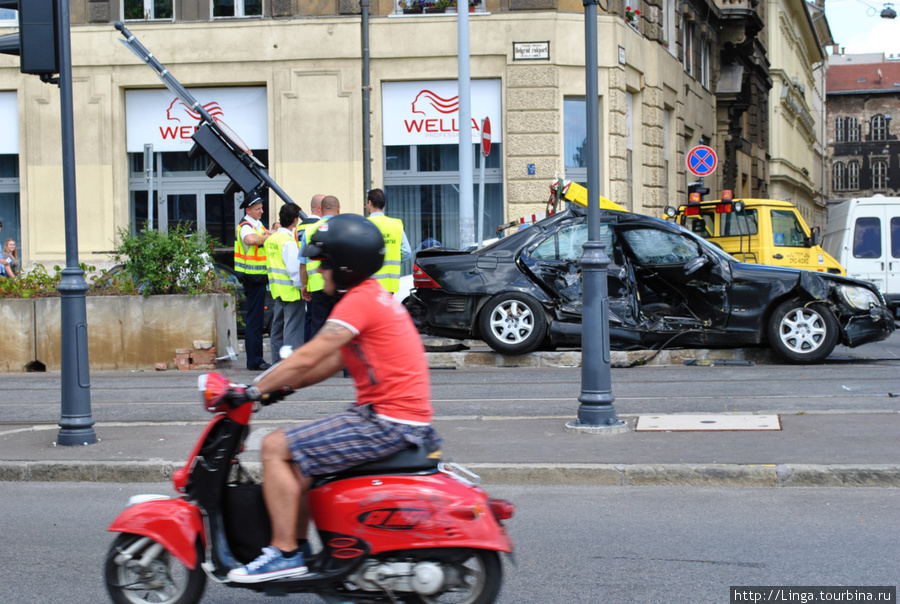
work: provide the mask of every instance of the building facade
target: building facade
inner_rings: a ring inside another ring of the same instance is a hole
[[[827,102],[827,131],[829,154],[828,202],[834,203],[857,197],[867,197],[877,194],[888,196],[900,196],[900,139],[892,117],[900,112],[900,60],[886,59],[885,55],[832,55],[829,60]]]
[[[360,4],[353,0],[308,3],[291,0],[71,0],[77,198],[81,262],[104,265],[121,229],[163,228],[180,221],[211,232],[227,251],[233,241],[241,195],[224,195],[225,177],[206,178],[204,161],[186,157],[197,118],[122,44],[112,23],[121,19],[162,64],[220,120],[234,131],[287,193],[306,210],[312,194],[336,194],[346,212],[363,212],[365,162],[370,162],[372,186],[386,189],[389,214],[403,219],[414,249],[431,238],[451,247],[459,244],[457,81],[457,20],[453,12],[412,14],[395,0],[373,2],[369,22],[370,111],[364,116]],[[658,215],[664,206],[681,203],[693,178],[685,169],[686,152],[701,142],[722,150],[728,175],[745,185],[744,195],[758,195],[765,183],[767,73],[757,0],[613,0],[598,16],[601,193],[632,210]],[[493,236],[496,224],[545,209],[551,181],[558,176],[586,183],[584,14],[582,3],[571,0],[482,0],[469,18],[472,96],[471,144],[479,142],[481,118],[492,118],[492,154],[487,158],[483,238]],[[4,223],[3,237],[16,237],[27,265],[60,263],[65,256],[58,88],[19,72],[16,57],[0,56],[0,218]],[[717,92],[723,57],[746,68],[729,73],[735,92]],[[369,121],[371,157],[364,157],[364,119]],[[267,216],[276,216],[280,200],[269,194]],[[0,14],[0,26],[15,26],[8,12]],[[716,174],[707,183],[718,190],[723,176]]]

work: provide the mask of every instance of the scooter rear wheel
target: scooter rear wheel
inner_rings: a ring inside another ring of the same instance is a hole
[[[459,580],[446,591],[429,596],[418,595],[406,596],[403,600],[410,604],[490,604],[494,602],[499,594],[502,583],[502,566],[498,553],[493,551],[472,549],[468,551],[468,556],[452,564],[459,573]],[[443,567],[449,562],[442,562]]]
[[[143,569],[137,562],[158,542],[133,534],[120,534],[111,545],[106,557],[105,570],[106,587],[111,599],[117,604],[197,604],[202,597],[206,582],[206,576],[199,564],[193,569],[189,569],[167,550],[163,549]],[[121,553],[136,545],[140,547],[127,558]],[[146,543],[141,544],[137,543],[143,539]]]

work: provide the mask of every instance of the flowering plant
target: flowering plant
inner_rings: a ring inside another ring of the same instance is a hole
[[[636,22],[641,13],[639,9],[632,10],[632,6],[626,6],[625,13],[626,20],[630,23]]]

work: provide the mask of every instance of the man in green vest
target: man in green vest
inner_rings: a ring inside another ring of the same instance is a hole
[[[234,248],[234,267],[243,284],[246,303],[245,334],[244,342],[247,359],[247,370],[265,370],[271,366],[263,358],[263,322],[266,288],[268,281],[264,244],[273,231],[267,230],[261,219],[264,210],[263,200],[257,193],[247,194],[240,207],[246,212],[238,226]]]
[[[273,320],[270,336],[273,363],[279,362],[282,345],[295,349],[303,345],[303,330],[305,314],[305,304],[300,295],[300,262],[298,256],[299,249],[296,242],[294,231],[300,220],[300,208],[296,204],[291,203],[283,205],[279,212],[279,227],[265,242],[266,260],[270,292],[274,301]]]
[[[373,276],[388,292],[395,293],[399,290],[399,282],[401,274],[401,262],[411,257],[411,248],[403,228],[402,220],[387,217],[384,213],[386,198],[383,190],[377,188],[369,191],[367,195],[366,209],[369,218],[381,231],[385,240],[385,255],[383,267]]]
[[[337,298],[324,292],[324,278],[319,269],[322,262],[304,258],[303,253],[306,245],[321,225],[332,217],[340,214],[340,203],[337,197],[327,196],[322,199],[321,205],[322,219],[317,223],[306,230],[304,242],[300,249],[301,263],[301,294],[307,303],[307,312],[310,316],[310,334],[308,339],[312,339],[324,324],[337,299]]]

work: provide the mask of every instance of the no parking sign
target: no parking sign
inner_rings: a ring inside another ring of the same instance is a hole
[[[687,156],[686,162],[688,170],[695,175],[701,177],[709,176],[717,168],[717,157],[715,151],[710,147],[703,145],[698,145],[690,150]]]

